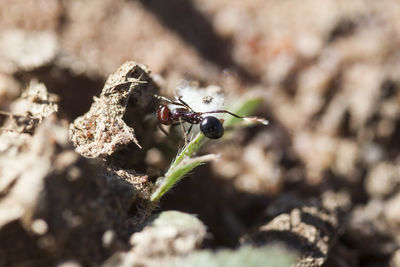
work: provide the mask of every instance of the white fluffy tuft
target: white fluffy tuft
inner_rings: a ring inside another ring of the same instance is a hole
[[[177,88],[177,93],[176,102],[180,96],[182,100],[188,104],[194,111],[199,112],[204,112],[216,110],[220,109],[224,109],[224,98],[220,87],[214,85],[204,88],[200,88],[194,85],[189,84],[185,84]],[[213,114],[213,116],[221,118],[224,114]]]

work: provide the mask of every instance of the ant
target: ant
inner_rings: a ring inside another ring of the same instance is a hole
[[[202,116],[206,114],[226,113],[237,118],[245,119],[247,117],[240,116],[230,112],[226,110],[217,110],[205,112],[197,112],[192,109],[187,103],[182,100],[182,97],[177,98],[179,102],[173,101],[169,99],[162,96],[155,96],[160,100],[167,102],[173,105],[180,106],[179,108],[170,109],[167,105],[161,103],[157,111],[158,124],[161,130],[166,134],[167,134],[165,130],[161,127],[161,124],[166,125],[174,125],[181,124],[183,130],[182,122],[186,122],[191,124],[190,128],[185,132],[185,142],[187,134],[191,131],[193,124],[200,124],[200,131],[207,137],[213,139],[217,139],[222,137],[224,133],[224,129],[221,121],[217,118],[213,116]]]

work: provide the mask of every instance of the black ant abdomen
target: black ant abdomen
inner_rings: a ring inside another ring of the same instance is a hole
[[[204,117],[200,123],[200,129],[203,134],[207,137],[211,139],[218,139],[222,137],[224,133],[224,129],[222,124],[220,120],[215,117],[211,116],[206,116],[208,117]]]

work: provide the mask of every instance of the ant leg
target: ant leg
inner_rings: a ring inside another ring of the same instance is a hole
[[[160,123],[157,123],[158,126],[161,131],[167,136],[168,136],[168,134],[166,130],[162,127]]]
[[[164,101],[174,105],[181,106],[182,106],[192,111],[194,110],[186,103],[186,102],[182,100],[182,96],[181,95],[178,99],[179,102],[174,101],[167,98],[163,96],[158,95],[154,95],[156,98],[162,101]]]
[[[203,115],[201,114],[219,113],[225,113],[229,114],[234,117],[242,119],[252,123],[259,123],[264,125],[268,125],[269,124],[268,120],[267,120],[263,118],[256,117],[252,117],[240,116],[230,112],[226,110],[214,110],[216,111],[202,112],[199,114]]]
[[[218,113],[226,113],[237,118],[241,118],[241,119],[245,118],[244,116],[240,116],[230,112],[226,110],[214,110],[216,111],[202,112],[200,113],[203,114]]]
[[[154,97],[161,101],[165,101],[166,102],[171,103],[173,102],[169,99],[163,96],[159,95],[156,95],[155,93]]]
[[[192,129],[193,125],[192,123],[189,128],[186,132],[185,134],[188,136]]]
[[[179,101],[186,107],[190,110],[193,111],[193,110],[186,102],[182,100],[182,96],[180,96],[178,97],[178,101]]]
[[[185,145],[189,144],[188,143],[188,140],[185,128],[184,128],[182,119],[180,118],[182,117],[179,117],[179,121],[182,131],[184,135]]]
[[[180,106],[184,106],[182,107],[188,108],[187,106],[181,103],[173,101],[163,96],[158,95],[154,95],[154,98],[155,96],[158,100],[162,101],[175,105]]]

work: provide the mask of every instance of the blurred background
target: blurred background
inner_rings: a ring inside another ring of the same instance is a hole
[[[215,84],[221,86],[225,93],[238,99],[243,94],[253,91],[262,96],[264,101],[256,114],[272,121],[268,127],[257,126],[235,132],[229,140],[211,143],[204,151],[222,153],[218,162],[200,168],[176,187],[161,203],[161,209],[175,209],[197,214],[213,234],[212,247],[235,247],[242,233],[276,216],[279,212],[270,208],[275,202],[296,205],[328,191],[345,192],[351,198],[351,205],[331,257],[340,257],[347,266],[400,266],[400,190],[399,152],[400,148],[400,2],[396,0],[305,0],[301,1],[281,0],[101,0],[94,1],[38,0],[1,0],[0,5],[0,110],[10,110],[9,104],[16,98],[31,80],[43,82],[51,92],[60,96],[60,116],[71,121],[89,109],[93,96],[98,95],[108,75],[113,72],[125,61],[132,60],[145,64],[155,73],[162,77],[163,94],[171,96],[182,79],[196,80],[204,85]]]

